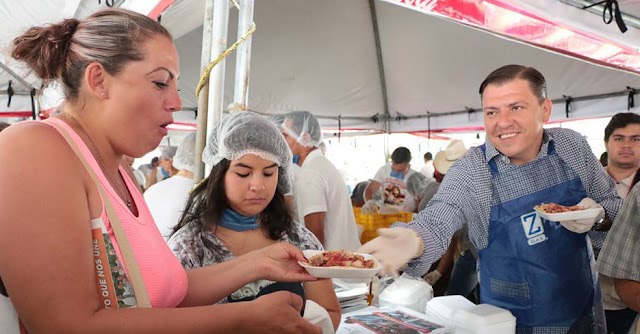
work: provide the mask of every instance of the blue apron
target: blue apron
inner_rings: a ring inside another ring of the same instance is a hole
[[[547,156],[522,166],[515,166],[507,171],[499,171],[493,158],[489,163],[492,177],[493,202],[490,212],[488,246],[479,251],[479,271],[481,302],[507,309],[517,318],[517,333],[605,333],[604,315],[591,244],[586,233],[580,234],[569,231],[556,222],[548,221],[538,216],[532,208],[538,204],[553,202],[565,205],[573,205],[588,196],[578,176],[556,153],[552,142],[550,142]],[[523,182],[528,182],[527,187],[533,191],[523,191]],[[552,181],[554,182],[530,182],[536,180]],[[486,155],[485,145],[480,147]]]

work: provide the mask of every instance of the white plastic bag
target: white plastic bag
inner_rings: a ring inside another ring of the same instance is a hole
[[[427,302],[433,298],[433,289],[428,283],[421,278],[416,278],[405,273],[395,279],[389,276],[382,279],[380,285],[379,293],[377,295],[377,300],[379,307],[390,306],[403,306],[421,313],[425,312]]]

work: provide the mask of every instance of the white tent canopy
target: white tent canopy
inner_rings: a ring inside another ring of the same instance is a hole
[[[324,126],[337,128],[339,116],[341,128],[383,129],[383,120],[387,111],[391,120],[389,131],[399,132],[447,129],[482,125],[481,112],[464,112],[468,108],[479,110],[480,104],[477,89],[483,78],[499,66],[514,63],[536,67],[546,76],[551,99],[562,100],[564,95],[578,99],[571,104],[569,118],[584,118],[604,116],[627,110],[627,96],[607,97],[578,101],[580,97],[624,91],[628,87],[640,88],[640,75],[598,65],[499,36],[440,17],[425,14],[384,1],[352,0],[271,0],[256,1],[254,14],[257,30],[253,36],[249,98],[249,109],[263,113],[270,114],[293,110],[308,110],[321,117]],[[177,121],[195,124],[195,101],[194,90],[199,77],[204,1],[198,0],[176,1],[162,16],[162,23],[174,33],[180,56],[181,70],[180,86],[185,110],[175,115]],[[47,22],[78,14],[80,2],[97,6],[97,1],[77,1],[35,1],[0,4],[0,18],[3,25],[10,24],[12,29],[3,29],[2,40],[4,47],[25,26]],[[225,106],[232,101],[235,60],[233,56],[227,58]],[[370,4],[374,4],[381,51],[378,59]],[[236,39],[237,12],[231,9],[229,45]],[[582,18],[582,23],[594,27],[603,25],[601,16],[589,14],[589,19]],[[564,101],[555,105],[553,119],[566,118]],[[0,70],[0,92],[8,80]],[[55,17],[36,16],[36,13],[56,13]],[[638,34],[638,28],[629,27],[629,34]],[[0,111],[6,98],[0,95]],[[538,1],[559,4],[558,0]],[[387,107],[383,93],[386,87]],[[381,68],[385,77],[381,81]]]

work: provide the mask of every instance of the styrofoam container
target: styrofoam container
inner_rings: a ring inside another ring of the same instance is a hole
[[[473,334],[510,334],[515,333],[516,327],[516,318],[507,310],[488,304],[479,304],[467,309],[459,310],[453,314],[453,322],[457,327],[462,328]]]
[[[461,296],[443,296],[441,297],[436,297],[427,303],[426,312],[427,316],[437,322],[447,325],[456,327],[456,334],[511,334],[515,333],[516,323],[516,318],[507,310],[488,304],[484,304],[476,305],[465,298]]]
[[[443,296],[435,297],[427,303],[425,314],[436,321],[448,325],[454,325],[454,314],[459,310],[463,310],[471,308],[476,305],[464,297],[459,295],[451,295],[449,296]]]

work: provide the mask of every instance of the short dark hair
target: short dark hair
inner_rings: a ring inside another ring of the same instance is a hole
[[[12,124],[10,124],[6,122],[0,122],[0,131],[2,131],[11,125]]]
[[[539,71],[534,68],[521,65],[506,65],[495,70],[489,74],[481,84],[479,89],[479,93],[482,97],[484,91],[489,84],[501,85],[516,79],[522,79],[528,82],[532,91],[541,104],[547,97],[547,87],[545,78]]]
[[[432,153],[430,152],[428,152],[424,154],[423,158],[426,160],[432,160],[433,158]]]
[[[619,113],[613,116],[610,121],[605,128],[605,133],[604,140],[607,144],[611,135],[615,130],[619,128],[623,128],[631,124],[640,124],[640,115],[629,112],[624,113]]]
[[[399,164],[404,163],[409,163],[412,159],[410,151],[405,147],[397,147],[393,152],[391,156],[392,162]]]

